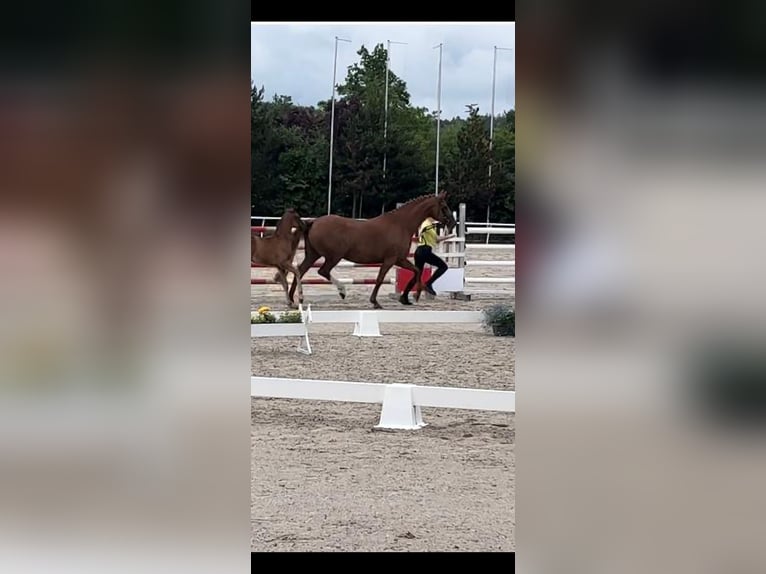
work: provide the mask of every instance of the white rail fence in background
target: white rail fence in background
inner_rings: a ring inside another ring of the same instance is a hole
[[[500,277],[480,277],[472,276],[467,273],[470,269],[480,267],[502,267],[515,268],[515,259],[491,260],[467,259],[468,250],[479,249],[506,250],[515,253],[515,243],[467,243],[467,235],[486,235],[488,240],[490,235],[503,236],[515,235],[515,224],[500,223],[470,222],[466,221],[466,204],[460,204],[456,219],[458,223],[458,237],[442,242],[443,250],[435,252],[446,260],[451,269],[433,285],[437,292],[448,293],[452,296],[457,297],[464,295],[466,285],[475,284],[515,284],[515,277],[510,276]],[[340,277],[340,282],[347,284],[375,284],[375,277],[355,279]],[[252,216],[250,221],[262,223],[258,230],[264,231],[267,222],[280,220],[275,216]],[[342,260],[337,267],[348,268],[369,267],[376,270],[380,265],[360,264]],[[328,280],[315,278],[305,278],[304,283],[310,285],[332,285]],[[275,284],[272,278],[251,278],[251,284]],[[398,295],[402,283],[407,281],[393,279],[385,282],[395,285],[395,291]],[[406,271],[397,269],[397,278]],[[311,267],[320,267],[321,260]]]
[[[516,409],[514,391],[509,391],[425,386],[395,383],[389,384],[307,379],[299,379],[260,377],[251,377],[251,397],[297,399],[382,404],[379,422],[376,428],[414,430],[427,426],[422,417],[421,407],[428,407],[492,411],[513,413]]]

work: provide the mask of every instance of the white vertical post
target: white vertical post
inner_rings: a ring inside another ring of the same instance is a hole
[[[387,157],[387,151],[386,147],[387,139],[388,109],[389,76],[390,58],[390,47],[391,41],[387,39],[386,58],[385,92],[384,107],[384,147],[383,170],[383,179],[385,180],[386,175]]]
[[[458,213],[459,213],[458,224],[458,235],[462,240],[460,245],[464,254],[463,263],[464,274],[463,275],[463,289],[459,294],[455,294],[456,298],[464,297],[465,293],[465,268],[466,270],[465,262],[467,258],[466,220],[466,203],[460,203]]]
[[[466,203],[460,203],[459,206],[458,232],[458,237],[465,239],[466,231]]]
[[[350,42],[350,40],[345,39],[335,36],[334,58],[331,106],[331,121],[330,142],[329,159],[328,182],[328,191],[327,210],[328,216],[331,212],[332,184],[333,149],[334,143],[334,117],[335,103],[336,81],[338,41],[343,41]]]
[[[386,146],[387,142],[388,108],[389,79],[390,57],[390,47],[392,43],[395,44],[405,45],[408,43],[402,42],[398,42],[387,40],[386,61],[385,93],[384,114],[384,147],[383,170],[383,178],[385,181],[387,166],[387,150]]]
[[[489,148],[491,155],[493,144],[494,122],[495,111],[494,113],[495,99],[496,73],[497,53],[497,45],[492,48],[494,52],[493,63],[492,87],[491,102],[490,132]],[[492,171],[492,164],[490,160],[489,169],[489,176],[491,179]]]
[[[443,42],[433,48],[439,47],[439,62],[437,80],[437,118],[436,145],[435,178],[435,195],[438,195],[439,189],[439,167],[440,145],[440,134],[441,96],[442,55],[442,52]]]
[[[494,124],[495,110],[494,112],[495,98],[496,74],[497,52],[497,46],[493,46],[493,64],[492,85],[491,106],[490,129],[489,150],[490,154],[488,172],[488,184],[491,185],[492,171],[492,156],[493,144]],[[486,222],[487,228],[490,228],[490,203],[488,199]],[[489,244],[490,233],[487,233],[485,243]]]
[[[492,156],[493,144],[495,108],[496,67],[498,50],[505,50],[509,51],[512,49],[493,46],[494,55],[493,60],[492,88],[491,105],[490,130],[490,139],[489,143],[490,159],[488,170],[488,179],[491,183],[492,171]],[[488,201],[487,210],[487,228],[490,228],[490,206]],[[489,242],[489,234],[487,233],[486,240],[487,245]]]

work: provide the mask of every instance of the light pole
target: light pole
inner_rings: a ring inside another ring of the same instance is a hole
[[[384,118],[384,147],[383,170],[383,178],[385,179],[386,175],[387,159],[387,148],[386,150],[387,138],[388,112],[389,73],[390,61],[390,48],[391,44],[405,45],[408,43],[387,40],[386,65],[385,90],[385,105]]]
[[[492,83],[491,111],[490,122],[490,138],[489,145],[490,159],[488,171],[488,179],[491,183],[492,171],[492,158],[495,112],[494,114],[495,102],[496,70],[497,58],[497,51],[499,50],[512,51],[512,48],[507,48],[494,46],[493,68]],[[489,227],[490,209],[489,203],[488,202],[487,211],[487,227]],[[488,243],[489,234],[486,238]]]
[[[442,64],[442,53],[443,43],[441,43],[431,49],[439,48],[439,62],[437,80],[437,111],[436,118],[437,122],[436,141],[435,189],[435,195],[438,195],[439,189],[439,164],[440,142],[440,124],[441,106],[440,102],[441,98],[441,86]]]
[[[328,185],[328,191],[327,210],[328,216],[331,212],[332,182],[333,151],[334,137],[334,117],[335,103],[336,81],[338,42],[339,41],[351,42],[351,40],[340,38],[335,36],[334,60],[333,73],[331,113],[330,147],[329,156]]]

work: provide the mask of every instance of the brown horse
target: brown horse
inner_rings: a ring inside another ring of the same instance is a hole
[[[289,294],[290,300],[294,295],[296,283],[321,256],[325,261],[318,271],[321,276],[331,281],[338,289],[341,298],[345,298],[346,293],[345,286],[331,274],[331,270],[343,259],[357,263],[380,264],[380,268],[370,301],[376,309],[382,308],[377,301],[378,291],[387,273],[394,264],[418,275],[418,269],[408,259],[412,236],[427,216],[447,225],[450,232],[457,224],[446,201],[447,194],[443,191],[438,195],[422,196],[411,200],[395,210],[365,221],[361,221],[334,215],[322,216],[307,224],[305,235],[305,258],[300,264]]]
[[[292,299],[295,286],[295,279],[298,279],[299,302],[303,303],[303,293],[299,273],[293,262],[301,236],[305,233],[306,225],[295,210],[291,208],[286,210],[278,223],[274,234],[266,237],[259,237],[251,232],[251,262],[278,268],[273,279],[282,285],[289,307],[296,307]],[[293,289],[288,297],[287,272],[292,272],[294,276]]]

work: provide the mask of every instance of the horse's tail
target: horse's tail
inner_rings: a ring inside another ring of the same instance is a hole
[[[314,221],[310,220],[308,221],[304,221],[303,237],[304,243],[304,249],[307,253],[310,247],[309,233]]]
[[[299,275],[294,275],[292,283],[289,292],[288,297],[292,302],[297,285],[300,280],[300,276],[304,274],[306,270],[300,270],[301,266],[305,263],[309,256],[310,252],[314,252],[309,240],[309,232],[313,224],[313,220],[305,221],[307,220],[302,220],[302,235],[304,243],[304,254],[305,252],[304,261],[298,267],[299,271]],[[294,253],[296,252],[298,243],[296,241]]]

